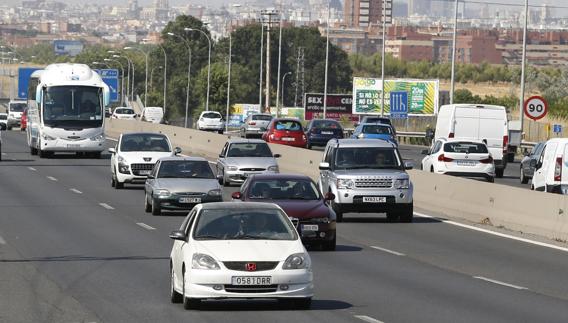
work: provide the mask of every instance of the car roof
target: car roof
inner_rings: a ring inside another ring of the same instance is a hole
[[[456,142],[463,142],[480,143],[485,143],[481,140],[475,139],[469,139],[451,138],[441,138],[437,139],[443,141],[447,143]]]
[[[361,123],[360,126],[372,125],[374,126],[387,127],[391,128],[393,127],[389,124],[377,123]]]
[[[288,117],[284,118],[273,118],[274,123],[275,122],[280,121],[291,121],[300,122],[300,120],[296,118],[293,118]]]
[[[244,210],[251,209],[266,209],[283,210],[277,205],[272,203],[254,202],[239,203],[237,202],[213,202],[209,203],[201,204],[201,210],[214,209],[240,209]]]
[[[129,132],[125,133],[122,133],[121,136],[132,135],[158,135],[163,136],[167,138],[167,135],[162,133],[152,132]]]
[[[272,118],[272,114],[268,113],[253,113],[249,115],[252,115],[250,116],[255,115],[260,115],[271,116]]]
[[[377,139],[339,139],[335,140],[330,140],[329,143],[331,145],[338,145],[340,148],[345,147],[353,147],[355,148],[364,147],[375,148],[373,147],[388,148],[395,148],[396,146],[392,143],[388,141]]]
[[[206,159],[202,157],[189,156],[187,157],[178,157],[172,156],[174,157],[163,157],[159,159],[159,160],[163,162],[166,161],[203,161],[207,162],[207,159]]]
[[[231,144],[236,143],[266,143],[264,140],[260,139],[249,139],[241,138],[235,137],[237,138],[232,138],[226,141]]]
[[[311,178],[309,176],[298,174],[276,173],[272,173],[270,174],[255,174],[251,176],[252,179],[257,180],[310,180],[311,182]]]

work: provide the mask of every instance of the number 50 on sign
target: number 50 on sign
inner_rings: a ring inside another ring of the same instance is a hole
[[[524,113],[527,117],[535,121],[541,119],[546,116],[548,109],[547,102],[543,97],[537,96],[532,96],[525,101],[524,106]]]

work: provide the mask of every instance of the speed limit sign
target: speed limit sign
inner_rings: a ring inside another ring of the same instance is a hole
[[[529,118],[536,121],[546,116],[548,109],[547,102],[543,97],[539,96],[532,96],[525,101],[524,106],[524,114]]]

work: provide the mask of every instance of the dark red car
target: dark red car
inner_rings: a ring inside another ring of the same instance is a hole
[[[273,143],[299,147],[306,147],[307,141],[306,135],[304,133],[302,125],[299,120],[290,118],[274,118],[268,126],[266,132],[262,135],[262,139],[269,143]]]
[[[27,113],[28,109],[25,109],[22,114],[21,117],[21,125],[20,127],[21,131],[25,131],[27,126]]]
[[[303,242],[310,245],[314,244],[321,245],[324,250],[336,250],[336,216],[333,210],[326,205],[326,201],[335,199],[332,193],[328,193],[325,197],[320,193],[317,186],[309,177],[302,175],[276,174],[253,174],[243,184],[240,191],[232,194],[233,200],[273,203],[279,205],[291,219],[301,237]]]

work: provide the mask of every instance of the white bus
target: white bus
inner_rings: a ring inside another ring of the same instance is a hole
[[[104,149],[105,136],[104,131],[104,107],[110,103],[110,91],[99,75],[84,64],[52,64],[41,70],[36,71],[31,75],[28,88],[28,118],[27,135],[28,143],[32,156],[38,154],[42,158],[50,156],[55,152],[69,152],[84,153],[93,157],[98,158]]]

